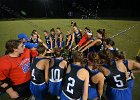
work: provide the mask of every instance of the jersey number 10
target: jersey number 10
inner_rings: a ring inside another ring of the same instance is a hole
[[[51,79],[54,80],[60,80],[60,70],[58,69],[52,69],[51,72]]]

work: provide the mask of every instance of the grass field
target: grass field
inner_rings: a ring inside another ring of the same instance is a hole
[[[120,20],[95,20],[91,19],[87,20],[75,19],[73,20],[77,22],[79,28],[83,30],[86,26],[90,27],[94,33],[95,33],[97,29],[102,28],[106,29],[107,36],[109,37],[114,35],[120,32],[130,28],[130,27],[135,26],[123,34],[122,34],[114,38],[114,39],[116,43],[116,47],[118,47],[118,48],[126,53],[126,57],[129,58],[134,59],[137,53],[140,48],[140,21],[136,21]],[[70,23],[70,19],[41,19],[37,20],[24,20],[6,21],[0,21],[0,55],[4,54],[5,51],[4,46],[6,41],[10,39],[16,39],[18,34],[24,32],[22,33],[26,33],[29,37],[31,32],[34,29],[38,30],[39,34],[40,33],[42,40],[44,40],[43,34],[43,30],[45,30],[45,29],[49,31],[52,28],[60,27],[63,33],[65,34],[66,32],[66,30],[71,29]],[[140,80],[139,76],[140,74],[135,74],[136,76],[135,85],[133,93],[133,100],[140,100]],[[2,66],[1,64],[0,66]]]

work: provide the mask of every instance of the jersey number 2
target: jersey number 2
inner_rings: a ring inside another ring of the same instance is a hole
[[[74,78],[70,77],[68,79],[69,82],[67,86],[67,90],[66,91],[72,94],[73,94],[73,89],[71,88],[75,85],[75,81]]]

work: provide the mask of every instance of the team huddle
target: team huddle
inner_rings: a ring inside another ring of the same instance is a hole
[[[17,40],[8,40],[5,46],[6,50],[5,55],[0,57],[0,97],[6,93],[13,99],[18,100],[32,100],[31,96],[38,100],[132,100],[132,91],[134,84],[134,76],[132,70],[136,68],[140,68],[140,63],[134,60],[126,59],[124,53],[115,47],[115,42],[111,39],[106,37],[105,29],[98,29],[95,34],[87,27],[85,27],[84,31],[78,29],[77,24],[71,21],[71,26],[74,31],[68,30],[65,38],[60,28],[58,26],[56,29],[52,28],[49,33],[47,30],[44,30],[45,43],[41,38],[40,34],[35,30],[32,31],[30,39],[25,33],[20,33]]]

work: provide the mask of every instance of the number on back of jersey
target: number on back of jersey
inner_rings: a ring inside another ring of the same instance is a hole
[[[116,81],[116,86],[119,87],[123,87],[124,86],[123,81],[119,78],[121,77],[120,74],[112,77],[114,77],[114,79],[115,83]]]
[[[131,80],[132,79],[131,72],[127,72],[128,74],[128,79],[126,80]]]
[[[32,72],[31,76],[34,77],[31,79],[36,80],[34,73],[35,73],[35,69],[33,69]]]
[[[58,69],[51,69],[51,80],[56,81],[60,80],[60,70]]]
[[[74,78],[70,77],[68,79],[69,83],[68,83],[66,91],[72,94],[73,94],[73,88],[75,84],[75,82]]]

